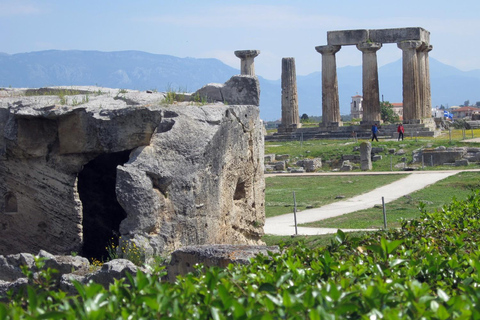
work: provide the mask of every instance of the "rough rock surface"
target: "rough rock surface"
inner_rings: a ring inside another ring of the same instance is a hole
[[[68,254],[74,251],[90,257],[89,253],[100,255],[111,240],[121,236],[120,245],[134,243],[145,256],[154,254],[161,255],[187,245],[223,243],[228,244],[262,244],[264,218],[263,138],[258,106],[242,102],[238,95],[233,104],[214,103],[205,105],[192,102],[165,103],[166,94],[83,87],[73,96],[61,96],[62,88],[44,89],[43,94],[53,92],[49,95],[26,95],[26,90],[12,89],[3,90],[0,100],[0,170],[0,255],[37,251],[44,249],[55,254]],[[235,89],[248,97],[259,93],[257,77],[241,76],[241,89],[229,84],[230,91]]]

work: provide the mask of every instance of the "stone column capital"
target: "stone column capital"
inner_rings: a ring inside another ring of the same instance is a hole
[[[322,46],[317,46],[315,47],[316,51],[322,54],[333,55],[341,49],[341,46],[337,45],[324,45]]]
[[[250,58],[254,58],[260,54],[260,50],[236,50],[238,51],[234,51],[234,53],[237,57],[241,59]]]
[[[237,57],[241,59],[241,66],[240,70],[242,75],[246,75],[255,76],[254,62],[254,58],[260,54],[260,50],[236,50],[238,51],[234,51],[234,53]]]
[[[420,47],[421,47],[424,42],[422,41],[412,41],[408,40],[410,41],[404,41],[397,43],[397,47],[402,50],[404,51],[407,50],[416,50]]]
[[[364,53],[373,53],[377,51],[382,47],[382,43],[370,42],[363,42],[356,45],[357,49],[363,52]]]

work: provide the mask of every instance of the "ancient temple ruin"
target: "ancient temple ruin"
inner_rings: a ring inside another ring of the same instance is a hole
[[[349,137],[352,132],[368,135],[370,126],[375,123],[380,124],[381,120],[377,58],[377,53],[384,44],[394,43],[402,50],[403,68],[403,123],[410,129],[416,131],[417,135],[435,135],[435,125],[431,115],[431,97],[428,54],[432,49],[430,42],[430,32],[419,27],[411,28],[342,30],[344,31],[327,31],[327,45],[318,46],[314,48],[322,55],[322,121],[317,128],[301,128],[288,136],[284,134],[283,138],[297,138],[300,133],[304,138],[313,137]],[[362,53],[363,118],[360,126],[346,128],[342,126],[340,112],[336,66],[336,56],[342,46],[355,45]],[[278,134],[285,133],[279,130]],[[395,132],[393,128],[388,130]]]
[[[37,253],[41,248],[57,255],[77,252],[87,257],[106,258],[105,247],[111,243],[125,245],[134,244],[146,255],[162,255],[186,245],[203,244],[261,244],[264,222],[263,129],[259,116],[259,85],[251,60],[245,67],[247,74],[234,76],[224,84],[210,84],[191,94],[176,95],[174,102],[166,99],[166,93],[123,90],[94,87],[59,87],[35,89],[0,89],[0,255],[24,252]]]

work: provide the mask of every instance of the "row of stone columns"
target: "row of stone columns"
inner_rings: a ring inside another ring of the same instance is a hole
[[[423,119],[431,117],[431,98],[428,53],[433,47],[422,41],[403,41],[396,44],[403,52],[403,118],[405,123],[419,122]],[[363,110],[363,123],[369,124],[381,122],[381,112],[379,94],[378,69],[376,52],[382,47],[381,43],[364,42],[356,45],[362,53],[362,60]],[[341,49],[341,45],[316,46],[317,51],[322,54],[322,127],[340,126],[341,120],[340,115],[335,53]]]

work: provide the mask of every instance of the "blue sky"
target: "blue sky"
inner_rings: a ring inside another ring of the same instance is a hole
[[[268,79],[279,79],[281,71],[281,57],[295,57],[298,76],[320,71],[321,55],[315,51],[315,46],[327,44],[327,31],[337,30],[411,27],[422,27],[431,32],[431,43],[434,48],[430,56],[442,62],[464,70],[480,69],[480,0],[450,1],[440,0],[392,1],[354,0],[327,1],[245,0],[240,1],[232,0],[215,1],[211,0],[137,0],[133,1],[115,0],[43,0],[39,1],[17,0],[0,0],[0,52],[11,54],[52,49],[67,50],[71,49],[108,51],[137,50],[181,57],[216,58],[236,68],[240,66],[239,59],[234,56],[233,50],[256,49],[262,51],[255,61],[256,73]],[[361,65],[361,53],[354,47],[342,47],[337,56],[337,66]],[[377,53],[380,65],[401,59],[401,51],[393,43],[385,46]]]

